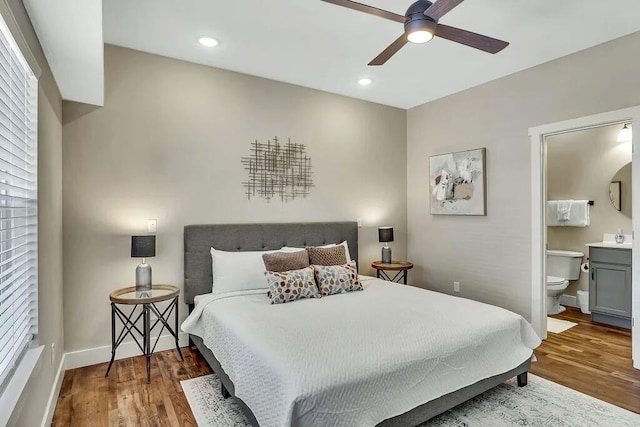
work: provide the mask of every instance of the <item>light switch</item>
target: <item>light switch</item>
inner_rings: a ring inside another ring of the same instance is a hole
[[[157,220],[155,219],[149,219],[147,222],[148,233],[156,233],[157,229]]]
[[[363,225],[362,220],[363,219],[359,217],[355,220],[357,220],[357,227],[361,228]]]

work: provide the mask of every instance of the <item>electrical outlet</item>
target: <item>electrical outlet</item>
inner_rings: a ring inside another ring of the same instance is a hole
[[[51,362],[52,366],[55,366],[55,343],[52,343],[51,346]]]
[[[453,284],[454,291],[455,293],[459,293],[460,291],[460,282],[456,281],[454,281]]]

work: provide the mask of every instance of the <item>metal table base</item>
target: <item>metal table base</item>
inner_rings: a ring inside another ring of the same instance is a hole
[[[172,299],[170,304],[161,312],[154,303],[143,303],[135,304],[129,316],[119,308],[117,303],[111,302],[112,349],[112,356],[105,375],[107,377],[114,362],[117,349],[127,336],[131,336],[146,358],[147,379],[147,383],[150,383],[151,372],[150,371],[150,365],[151,357],[164,330],[168,330],[175,339],[176,347],[180,356],[181,360],[185,361],[179,345],[178,332],[179,328],[178,301],[178,295]],[[152,348],[151,343],[151,332],[159,323],[163,324]],[[119,319],[123,327],[116,339],[116,317]],[[175,328],[172,328],[168,321],[173,311],[175,322]],[[151,324],[151,312],[158,318]],[[141,318],[143,322],[142,331],[137,325]],[[139,338],[143,339],[141,344]],[[140,306],[141,310],[137,310]]]

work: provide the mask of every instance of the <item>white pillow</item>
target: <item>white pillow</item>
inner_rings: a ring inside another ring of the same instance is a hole
[[[344,246],[345,250],[346,260],[345,264],[349,262],[350,261],[357,262],[357,260],[352,260],[350,254],[347,241],[343,241],[342,243],[338,244],[329,244],[318,247],[325,248],[327,248],[336,246],[340,245]],[[286,251],[301,250],[301,248],[286,247],[286,246],[281,249],[282,251]]]
[[[306,249],[304,248],[291,247],[287,247],[285,246],[280,249],[281,252],[292,253],[303,251],[306,251]]]
[[[277,250],[265,251],[230,252],[217,250],[211,247],[213,282],[213,293],[220,294],[238,291],[262,289],[267,289],[268,285],[264,275],[266,271],[262,257],[263,254],[277,252]]]

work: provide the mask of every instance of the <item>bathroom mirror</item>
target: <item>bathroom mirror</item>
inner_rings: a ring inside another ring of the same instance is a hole
[[[615,209],[616,209],[629,218],[632,218],[632,164],[630,161],[618,171],[614,176],[611,181],[609,189],[609,195],[611,202]]]

